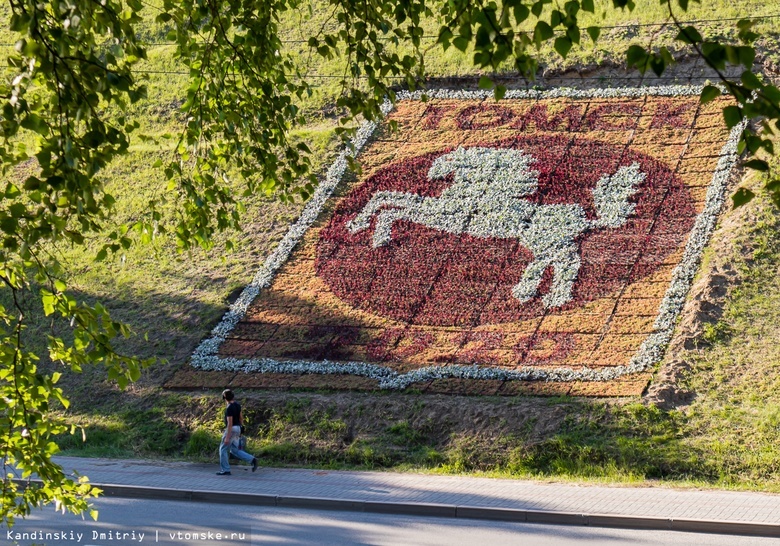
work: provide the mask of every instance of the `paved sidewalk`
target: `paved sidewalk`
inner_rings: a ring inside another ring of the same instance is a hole
[[[232,476],[217,476],[218,464],[54,457],[66,471],[89,476],[91,482],[104,488],[106,495],[207,501],[414,514],[437,516],[638,528],[666,529],[780,537],[780,495],[745,492],[683,490],[658,487],[615,487],[543,483],[517,480],[393,473],[260,468],[253,474],[248,466],[232,464]]]

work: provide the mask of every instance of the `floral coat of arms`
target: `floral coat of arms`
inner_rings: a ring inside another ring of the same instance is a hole
[[[228,313],[193,355],[192,365],[200,370],[233,372],[232,385],[243,386],[296,386],[294,378],[307,377],[306,386],[319,386],[314,378],[353,377],[360,388],[429,388],[450,393],[470,381],[490,385],[487,393],[529,392],[528,384],[558,385],[545,392],[606,395],[640,393],[668,343],[724,197],[741,127],[728,132],[721,119],[722,102],[700,103],[696,87],[663,87],[642,89],[514,91],[498,102],[483,92],[429,91],[424,101],[419,94],[404,94],[386,114],[399,128],[393,133],[386,125],[364,124],[354,141],[362,171],[357,177],[346,172],[346,151],[336,161],[301,216]]]

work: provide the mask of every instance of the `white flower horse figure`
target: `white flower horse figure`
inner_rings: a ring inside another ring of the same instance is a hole
[[[539,172],[530,168],[535,159],[521,150],[478,147],[465,149],[461,147],[434,160],[427,179],[443,178],[454,171],[454,183],[442,191],[440,197],[427,197],[395,191],[380,191],[375,193],[359,214],[346,225],[353,234],[369,228],[372,217],[377,216],[373,236],[373,248],[382,247],[391,241],[393,223],[398,220],[410,221],[453,234],[465,233],[479,238],[517,238],[533,255],[533,260],[526,268],[520,280],[512,289],[512,295],[522,303],[536,296],[545,270],[552,265],[554,271],[551,287],[542,300],[546,308],[558,307],[572,300],[572,289],[581,265],[576,238],[588,229],[617,228],[625,224],[636,207],[629,200],[646,176],[635,162],[629,166],[622,166],[613,174],[604,174],[592,191],[598,218],[590,222],[580,204],[536,204],[522,198],[537,192]]]

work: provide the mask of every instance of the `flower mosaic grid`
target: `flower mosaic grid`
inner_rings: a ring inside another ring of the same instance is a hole
[[[475,394],[565,394],[605,396],[640,393],[669,341],[703,250],[721,208],[741,128],[728,132],[720,120],[721,102],[699,105],[697,88],[675,86],[643,89],[510,91],[504,101],[494,102],[485,92],[429,90],[427,102],[417,94],[403,94],[394,110],[385,104],[385,114],[399,124],[398,134],[369,122],[360,128],[353,143],[364,171],[354,182],[343,181],[348,151],[338,157],[299,218],[219,324],[193,354],[192,369],[181,371],[168,386],[182,387],[204,381],[199,374],[226,373],[234,386],[272,388],[418,389],[423,391]]]

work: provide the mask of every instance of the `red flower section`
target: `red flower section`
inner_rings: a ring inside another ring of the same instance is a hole
[[[546,313],[541,298],[551,285],[552,267],[545,272],[537,297],[522,303],[510,292],[534,257],[517,239],[488,239],[447,233],[406,221],[394,222],[390,244],[374,249],[372,244],[373,227],[353,234],[346,227],[377,191],[394,191],[435,198],[452,182],[452,174],[443,179],[428,180],[427,173],[436,157],[453,150],[449,148],[385,166],[351,191],[339,204],[328,225],[321,232],[317,249],[316,272],[339,298],[362,310],[415,325],[450,326],[474,326],[518,321]],[[539,191],[525,199],[540,204],[581,204],[589,220],[597,217],[592,191],[600,177],[637,161],[646,177],[631,200],[637,206],[626,224],[620,228],[588,230],[577,239],[582,264],[573,289],[573,300],[557,310],[570,309],[620,290],[623,286],[653,273],[685,240],[697,214],[690,194],[684,183],[663,163],[627,147],[568,136],[518,136],[498,142],[485,142],[481,146],[522,150],[536,158],[531,167],[539,172]],[[494,109],[489,113],[500,123],[502,113]],[[382,355],[376,354],[376,361],[391,358],[387,351]],[[470,120],[476,113],[469,111]]]
[[[460,111],[456,118],[456,123],[459,129],[464,130],[493,128],[505,125],[517,115],[512,109],[498,105],[493,105],[489,109],[481,104],[467,107]]]
[[[643,112],[643,105],[639,102],[597,102],[588,104],[580,101],[569,103],[558,103],[540,102],[527,109],[516,109],[504,104],[489,103],[473,104],[457,109],[451,105],[429,104],[423,116],[421,127],[424,131],[441,129],[444,119],[452,118],[456,127],[461,131],[486,130],[498,127],[523,131],[587,131],[591,130],[614,131],[632,130],[636,128]],[[652,127],[679,127],[687,125],[685,119],[695,106],[695,102],[681,105],[662,102],[653,116]]]
[[[589,129],[606,130],[630,130],[635,129],[639,121],[642,109],[641,104],[637,103],[633,104],[610,103],[595,107],[589,114],[588,119],[590,120]]]
[[[668,127],[682,128],[682,127],[690,127],[693,116],[692,115],[696,108],[696,104],[688,103],[678,104],[671,101],[659,103],[656,113],[651,124],[652,129]]]

